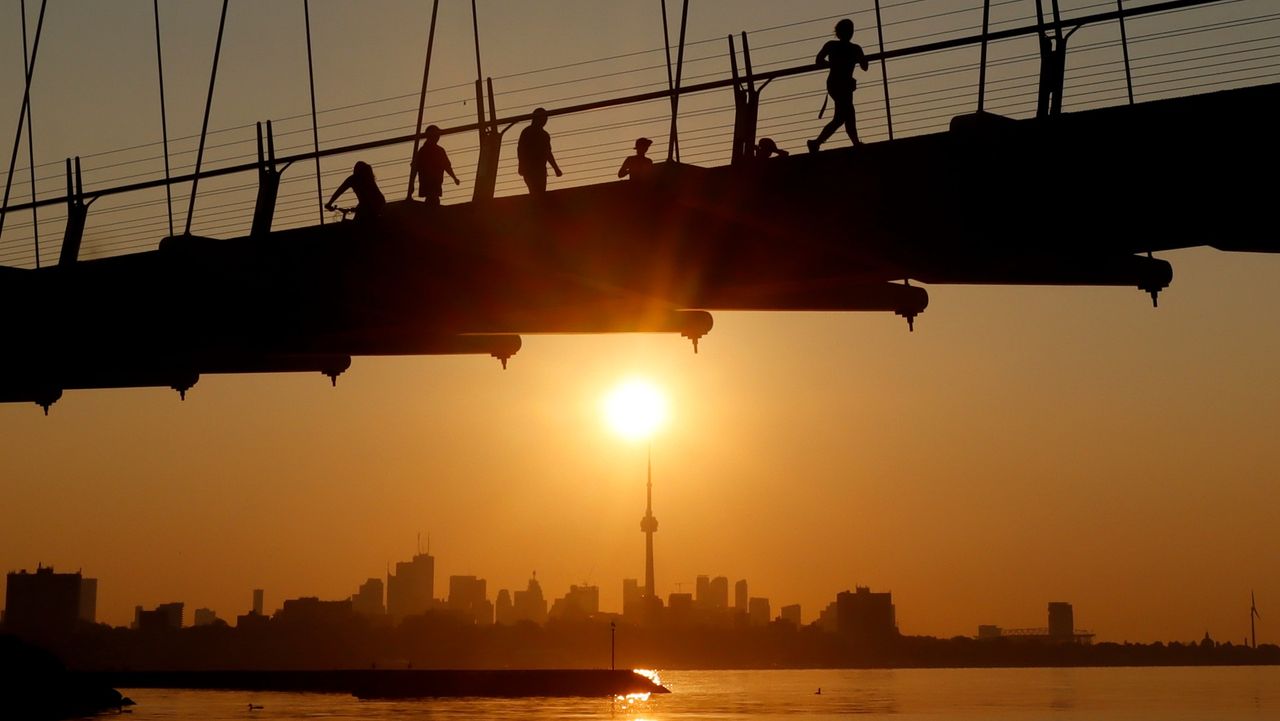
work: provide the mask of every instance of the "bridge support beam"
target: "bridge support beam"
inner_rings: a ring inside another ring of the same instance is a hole
[[[78,259],[86,223],[89,203],[84,202],[80,157],[74,158],[74,175],[72,159],[66,159],[67,219],[58,265],[67,266],[75,263]]]
[[[254,237],[263,237],[270,233],[277,201],[281,176],[291,163],[286,163],[280,170],[275,167],[276,163],[272,125],[269,119],[266,123],[266,149],[264,155],[264,145],[263,126],[261,122],[257,123],[258,179],[258,189],[250,234]]]
[[[502,141],[505,134],[515,123],[510,124],[505,128],[499,131],[497,118],[492,79],[486,79],[488,104],[488,120],[484,116],[484,97],[480,80],[476,81],[476,96],[479,118],[479,151],[475,184],[473,192],[473,201],[492,199],[495,195],[498,170],[501,152]]]
[[[1058,0],[1052,0],[1053,26],[1053,35],[1046,31],[1042,0],[1036,0],[1037,18],[1039,29],[1037,34],[1041,61],[1036,117],[1045,117],[1060,114],[1062,109],[1062,96],[1064,88],[1067,45],[1070,36],[1079,29],[1079,25],[1064,35],[1062,31],[1062,25]]]
[[[767,80],[757,88],[755,84],[751,61],[747,35],[744,31],[741,35],[745,76],[740,76],[737,61],[737,55],[732,34],[728,37],[735,107],[735,117],[731,163],[735,165],[754,159],[758,121],[759,100],[761,94],[770,81]]]

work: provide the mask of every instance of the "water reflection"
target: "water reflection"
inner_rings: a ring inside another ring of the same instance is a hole
[[[545,699],[449,699],[406,701],[362,701],[343,695],[147,690],[123,690],[138,702],[131,720],[217,721],[319,719],[335,721],[456,721],[474,719],[537,721],[582,721],[598,719],[621,721],[762,721],[773,719],[829,721],[850,717],[940,721],[1037,721],[1051,716],[1056,721],[1187,721],[1206,718],[1280,719],[1280,667],[1257,668],[993,669],[866,671],[770,671],[666,672],[662,680],[672,694],[654,694],[651,698]],[[265,706],[262,711],[246,712],[249,703]]]

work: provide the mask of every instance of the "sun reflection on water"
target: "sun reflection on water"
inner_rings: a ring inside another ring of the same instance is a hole
[[[636,703],[648,701],[652,692],[635,692],[616,696],[616,701],[624,703],[629,708]],[[661,686],[661,680],[657,671],[649,669],[633,669],[633,673],[643,676],[657,686]]]
[[[653,683],[660,686],[662,683],[658,671],[650,669],[633,669],[633,673],[640,675],[648,679]]]

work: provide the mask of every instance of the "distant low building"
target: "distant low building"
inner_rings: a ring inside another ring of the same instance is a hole
[[[85,623],[92,624],[96,623],[96,605],[98,584],[98,580],[94,578],[86,578],[82,577],[80,588],[79,620]]]
[[[872,593],[868,587],[856,586],[853,592],[845,591],[837,594],[837,632],[851,639],[855,643],[875,643],[882,642],[897,636],[896,615],[891,593]]]
[[[675,625],[689,625],[694,621],[695,595],[688,593],[676,592],[669,594],[665,616],[667,623]]]
[[[53,568],[38,565],[35,572],[21,571],[7,573],[4,624],[6,630],[17,635],[37,639],[53,637],[69,634],[83,621],[92,622],[96,601],[96,579],[84,579],[80,573],[56,573]]]
[[[749,599],[748,608],[748,617],[749,625],[754,626],[764,626],[768,624],[772,618],[771,613],[769,599],[762,597],[753,597]]]
[[[273,621],[280,623],[313,628],[323,628],[350,624],[355,618],[351,600],[322,601],[316,597],[303,597],[284,601],[280,610],[275,613]]]
[[[133,626],[138,631],[151,633],[178,630],[182,628],[184,623],[184,602],[171,602],[158,605],[154,610],[144,610],[142,606],[135,606],[135,618]]]
[[[1061,642],[1068,642],[1072,640],[1075,632],[1073,606],[1067,602],[1048,602],[1048,634],[1053,640]]]
[[[979,640],[990,640],[999,638],[1002,636],[1003,630],[1000,626],[994,625],[979,625],[978,629],[977,638]]]
[[[780,619],[797,627],[801,626],[801,606],[798,604],[783,606],[780,610]]]
[[[513,618],[515,623],[526,621],[541,625],[546,623],[548,610],[545,598],[535,572],[529,582],[525,591],[515,591],[513,602]]]
[[[478,625],[492,625],[494,621],[494,606],[487,598],[487,583],[485,579],[470,576],[454,575],[449,578],[449,594],[446,601],[446,607]]]
[[[549,617],[553,619],[566,620],[579,620],[593,617],[599,613],[599,587],[592,585],[571,585],[566,595],[556,600],[549,611]]]
[[[194,611],[193,618],[193,626],[198,627],[212,626],[220,622],[216,614],[213,610],[206,608],[199,608]]]
[[[351,597],[351,602],[354,612],[366,616],[381,616],[385,614],[385,609],[383,601],[384,587],[382,580],[378,578],[369,578],[359,588],[356,594]]]
[[[1003,628],[993,625],[979,625],[978,640],[1003,639],[1012,642],[1029,642],[1091,645],[1095,636],[1091,631],[1074,628],[1074,613],[1072,605],[1066,602],[1049,602],[1048,607],[1048,626],[1028,628]]]

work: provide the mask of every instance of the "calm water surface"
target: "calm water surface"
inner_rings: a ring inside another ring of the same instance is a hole
[[[151,690],[125,690],[138,704],[129,717],[135,721],[158,719],[210,721],[285,719],[417,719],[446,721],[457,719],[610,719],[641,721],[667,721],[697,719],[835,719],[858,715],[860,719],[928,719],[935,721],[990,719],[1028,721],[1033,719],[1125,721],[1280,719],[1280,667],[1235,667],[1227,668],[1170,668],[830,671],[663,671],[662,680],[674,693],[634,702],[593,699],[461,699],[402,702],[361,701],[345,695]],[[265,707],[249,712],[249,703]]]

